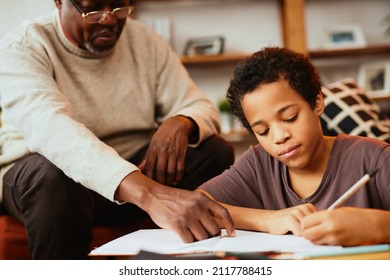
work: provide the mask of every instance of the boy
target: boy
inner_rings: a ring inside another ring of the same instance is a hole
[[[320,121],[320,117],[324,110],[324,103],[319,76],[312,64],[302,55],[284,48],[268,47],[254,54],[238,65],[226,95],[231,109],[245,127],[256,136],[260,145],[252,146],[229,170],[201,185],[200,190],[219,202],[229,210],[237,228],[267,232],[275,234],[291,233],[302,236],[316,244],[347,245],[356,245],[372,243],[390,243],[390,145],[386,142],[370,138],[344,135],[329,137],[323,135]],[[366,185],[335,210],[325,210],[366,173],[375,169],[379,170]]]

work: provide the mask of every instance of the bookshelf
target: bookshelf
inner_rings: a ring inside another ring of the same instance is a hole
[[[211,13],[211,10],[221,14],[222,6],[235,5],[252,7],[256,9],[260,17],[261,9],[253,6],[255,1],[259,5],[275,5],[278,11],[273,16],[273,21],[259,27],[247,26],[260,29],[264,32],[273,32],[267,29],[276,24],[280,30],[279,34],[274,33],[274,36],[280,36],[280,45],[287,47],[305,54],[312,59],[313,63],[320,71],[336,73],[335,75],[330,75],[329,79],[322,82],[326,84],[335,81],[334,77],[338,76],[342,78],[357,75],[359,64],[375,60],[390,59],[390,40],[379,42],[367,38],[368,45],[366,47],[337,49],[324,49],[320,47],[312,47],[311,41],[313,34],[313,20],[318,19],[310,14],[315,6],[320,13],[324,7],[322,18],[317,20],[323,24],[327,22],[327,14],[343,13],[352,0],[281,0],[277,1],[269,0],[202,0],[135,0],[135,5],[147,2],[148,6],[158,5],[160,14],[164,17],[164,7],[166,2],[170,7],[175,3],[181,5],[177,13],[184,12],[185,2],[189,3],[187,9],[193,10],[192,16],[185,15],[189,25],[194,25],[195,34],[200,30],[195,26],[206,18],[205,14]],[[220,96],[224,95],[233,70],[236,63],[250,55],[253,51],[245,49],[227,49],[222,55],[200,56],[185,56],[180,54],[182,48],[178,48],[178,53],[182,62],[196,82],[207,94],[216,92]],[[244,12],[232,20],[230,16],[226,16],[226,28],[231,32],[238,32],[232,26],[241,24],[249,15]],[[253,140],[249,134],[232,132],[231,135],[223,135],[226,139],[237,144]],[[382,0],[374,0],[369,3],[362,4],[364,0],[359,0],[356,6],[368,7],[378,6],[385,11],[388,4]],[[390,105],[390,97],[374,98],[387,109]],[[218,87],[210,84],[216,80],[223,84]],[[360,17],[357,23],[366,24],[364,17]],[[184,36],[191,36],[191,29],[187,29]],[[368,11],[353,11],[357,15]],[[260,38],[258,49],[264,45]],[[248,45],[244,40],[242,46]],[[340,4],[342,9],[337,10]],[[314,33],[319,33],[318,29]]]

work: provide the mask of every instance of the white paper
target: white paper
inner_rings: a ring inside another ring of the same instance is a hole
[[[240,230],[236,230],[236,237],[228,237],[225,230],[221,236],[211,238],[204,240],[191,243],[184,243],[177,234],[171,231],[163,229],[151,229],[149,230],[140,230],[121,237],[93,250],[89,255],[134,255],[138,253],[142,250],[162,254],[174,254],[200,252],[215,252],[219,251],[230,252],[258,252],[271,251],[295,253],[309,252],[314,251],[318,252],[335,250],[338,251],[343,247],[337,246],[318,246],[303,238],[292,235],[276,235],[265,233]]]

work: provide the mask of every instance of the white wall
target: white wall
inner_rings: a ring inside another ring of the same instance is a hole
[[[225,52],[251,53],[267,45],[282,45],[282,39],[281,24],[279,10],[279,1],[269,0],[210,0],[200,1],[188,0],[186,1],[167,1],[162,3],[158,1],[139,3],[136,8],[137,18],[142,21],[148,22],[169,17],[171,24],[172,47],[179,55],[183,54],[186,42],[191,38],[222,35],[225,39]],[[236,63],[224,63],[219,65],[205,66],[194,66],[188,67],[191,76],[200,87],[215,103],[224,97]]]
[[[375,45],[390,44],[390,36],[385,34],[386,29],[390,27],[390,1],[388,0],[322,0],[307,0],[306,13],[307,42],[309,50],[315,50],[324,49],[325,35],[326,30],[335,26],[358,25],[361,29],[367,45]],[[359,71],[359,67],[364,63],[376,61],[382,61],[386,59],[390,59],[390,54],[375,54],[369,55],[321,59],[313,59],[314,63],[320,71],[322,82],[325,84],[330,83],[343,78],[350,77],[355,78],[358,82]]]
[[[178,54],[182,54],[187,40],[191,38],[218,35],[225,37],[225,48],[226,52],[253,52],[263,45],[278,45],[282,42],[281,35],[281,30],[279,16],[278,1],[234,0],[218,0],[196,1],[187,0],[187,1],[148,2],[144,3],[140,2],[137,6],[136,10],[138,19],[142,21],[146,19],[157,19],[162,17],[170,19],[172,25],[171,29],[173,38],[172,46]]]
[[[323,48],[324,32],[328,26],[349,25],[359,25],[368,44],[390,44],[390,36],[385,36],[386,27],[390,29],[390,18],[386,24],[385,18],[390,16],[390,0],[335,0],[307,0],[306,11],[306,25],[308,37],[307,42],[310,50],[319,49]]]
[[[0,0],[0,39],[12,28],[16,26],[26,19],[33,19],[46,13],[50,11],[55,8],[54,0]]]

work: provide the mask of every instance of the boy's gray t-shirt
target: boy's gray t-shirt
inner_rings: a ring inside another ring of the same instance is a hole
[[[286,166],[270,156],[260,145],[251,146],[232,167],[220,175],[203,184],[200,188],[212,195],[217,201],[233,205],[252,208],[275,210],[286,208],[305,203],[313,203],[319,210],[326,209],[365,174],[377,168],[379,170],[367,184],[345,202],[341,206],[352,206],[368,208],[374,208],[390,210],[390,144],[383,141],[371,138],[342,135],[337,136],[332,149],[328,165],[320,184],[315,192],[310,196],[303,199],[297,196],[290,184]]]

